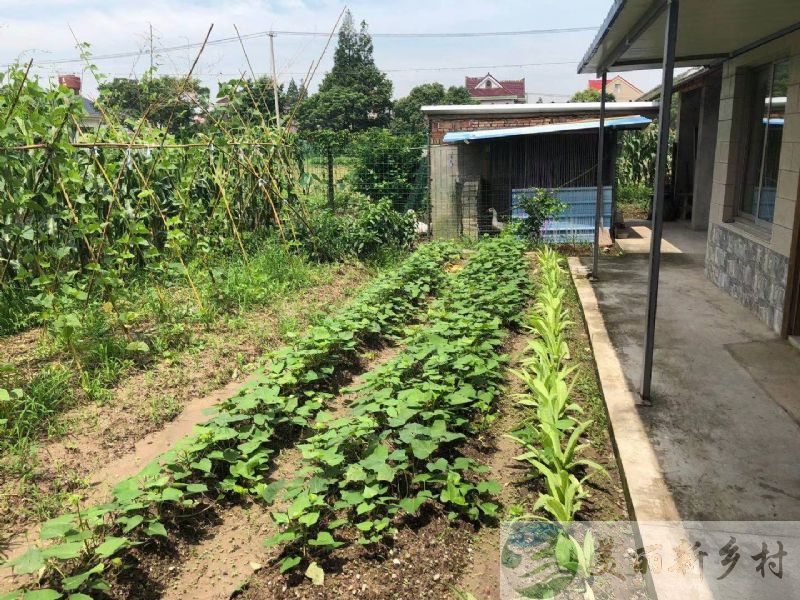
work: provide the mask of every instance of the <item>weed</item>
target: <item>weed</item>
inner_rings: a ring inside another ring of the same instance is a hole
[[[150,398],[149,403],[150,412],[149,417],[152,423],[158,427],[167,422],[171,421],[181,413],[183,409],[182,405],[173,395],[161,395]]]
[[[27,447],[39,436],[42,430],[51,431],[55,426],[53,417],[71,404],[74,398],[71,391],[71,376],[67,369],[58,365],[52,365],[41,370],[27,382],[17,382],[16,386],[8,386],[12,389],[0,388],[0,449],[18,452]]]

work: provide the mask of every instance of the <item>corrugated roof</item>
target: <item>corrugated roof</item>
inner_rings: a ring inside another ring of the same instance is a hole
[[[446,143],[451,143],[477,141],[519,136],[565,133],[584,131],[598,129],[600,124],[599,120],[586,120],[526,127],[455,132],[447,133],[442,140]],[[653,120],[638,115],[625,117],[609,118],[605,119],[605,128],[614,129],[642,129],[648,126]]]

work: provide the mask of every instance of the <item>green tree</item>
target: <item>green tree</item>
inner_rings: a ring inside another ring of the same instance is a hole
[[[100,83],[98,101],[104,108],[122,119],[139,120],[146,114],[148,122],[153,125],[165,127],[178,137],[185,138],[196,130],[199,118],[208,107],[209,89],[200,85],[198,80],[192,79],[187,82],[181,77],[164,76],[148,77],[138,80],[123,78],[114,78],[111,82]]]
[[[287,114],[291,114],[297,104],[301,99],[301,90],[298,86],[293,78],[292,78],[287,86],[281,105],[281,111]]]
[[[570,102],[582,103],[589,102],[600,102],[601,98],[599,90],[589,88],[577,92],[571,97]],[[606,101],[611,102],[615,101],[615,98],[613,94],[606,92],[605,97]]]
[[[374,61],[372,39],[368,32],[366,22],[362,21],[359,30],[354,26],[352,14],[347,11],[339,32],[333,67],[320,84],[319,91],[301,106],[299,125],[302,134],[323,129],[345,130],[352,133],[366,130],[371,127],[386,127],[389,123],[391,112],[392,82],[376,66]]]
[[[262,120],[268,123],[274,116],[274,95],[272,79],[268,77],[259,77],[255,81],[248,79],[233,79],[219,84],[218,99],[226,98],[226,103],[217,106],[223,114],[230,113],[233,118],[244,125],[261,125]],[[278,87],[279,107],[282,115],[285,111],[286,97],[283,85]]]
[[[424,159],[418,136],[397,134],[385,129],[376,128],[363,133],[355,138],[352,145],[354,159],[350,179],[353,189],[365,194],[374,200],[388,199],[396,210],[418,209],[422,198],[418,192],[423,186],[419,176],[424,163]]]
[[[427,105],[475,104],[475,100],[470,96],[468,91],[465,87],[451,86],[447,91],[441,83],[429,83],[414,87],[408,95],[396,101],[394,108],[394,118],[392,122],[392,131],[403,134],[422,134],[425,130],[425,122],[421,107]]]

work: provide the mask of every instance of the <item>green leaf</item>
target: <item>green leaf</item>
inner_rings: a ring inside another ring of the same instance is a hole
[[[80,542],[70,542],[68,543],[60,544],[46,547],[42,551],[42,555],[47,558],[55,558],[61,560],[66,560],[76,558],[80,556],[85,545]]]
[[[120,548],[127,546],[129,542],[128,538],[122,537],[109,537],[99,546],[95,550],[96,554],[104,558],[108,558],[115,554]]]
[[[22,595],[23,600],[55,600],[62,598],[62,594],[54,590],[50,589],[41,589],[39,590],[34,590],[25,592],[23,596]]]
[[[316,512],[311,512],[304,514],[298,518],[298,522],[308,527],[312,526],[318,521],[320,514],[317,510]]]
[[[410,442],[412,452],[416,458],[423,460],[427,458],[438,448],[438,444],[434,441],[415,439]]]
[[[308,541],[308,544],[314,546],[325,546],[338,547],[343,543],[335,541],[331,534],[326,531],[322,531],[318,533],[317,538]]]
[[[136,341],[126,344],[126,351],[130,352],[143,353],[148,353],[150,350],[149,346],[144,342],[140,341]]]
[[[283,559],[279,564],[280,568],[280,573],[284,573],[297,565],[301,562],[301,557],[297,556],[290,556]]]
[[[322,586],[324,584],[325,574],[324,570],[318,566],[316,562],[312,562],[308,567],[305,572],[306,577],[310,579],[314,585],[318,586]]]
[[[169,487],[171,488],[166,488],[162,491],[161,496],[161,501],[175,501],[180,500],[183,496],[183,492],[179,489]]]
[[[168,537],[167,531],[164,526],[161,522],[156,521],[156,522],[151,523],[146,527],[145,531],[148,535],[153,536],[157,536]]]
[[[62,581],[62,587],[67,591],[71,591],[76,589],[85,583],[92,575],[100,573],[104,570],[104,564],[99,562],[96,566],[89,570],[74,576],[65,578]]]
[[[294,541],[297,537],[294,532],[287,531],[285,532],[279,533],[271,537],[264,541],[263,545],[266,547],[271,547],[277,545],[281,543]]]
[[[144,519],[142,515],[134,515],[128,518],[121,518],[117,520],[126,526],[123,529],[123,533],[128,533],[142,523]]]
[[[74,593],[69,595],[67,600],[93,600],[91,596],[81,593]]]
[[[34,573],[45,566],[45,558],[41,551],[37,548],[31,547],[23,554],[5,564],[14,568],[14,573],[19,574],[27,574]]]
[[[206,473],[210,473],[212,467],[212,463],[208,458],[204,458],[196,462],[193,462],[189,465],[194,469],[199,470]]]

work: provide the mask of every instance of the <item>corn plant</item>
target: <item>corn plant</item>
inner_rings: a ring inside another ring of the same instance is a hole
[[[553,519],[561,527],[555,548],[555,558],[560,569],[589,580],[594,555],[594,540],[589,532],[581,544],[566,532],[579,513],[588,494],[584,486],[586,479],[605,470],[597,463],[581,456],[588,445],[579,441],[593,422],[589,420],[580,422],[577,417],[584,411],[572,399],[576,368],[567,366],[569,350],[565,335],[572,325],[564,303],[565,291],[562,286],[563,272],[560,255],[546,247],[538,253],[539,281],[535,305],[527,323],[534,339],[527,345],[521,368],[511,372],[524,384],[526,391],[519,395],[519,404],[531,411],[519,429],[510,435],[525,451],[514,458],[531,466],[529,479],[541,479],[544,487],[533,507],[533,518]],[[586,584],[586,595],[591,594],[591,588]]]

